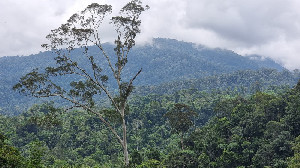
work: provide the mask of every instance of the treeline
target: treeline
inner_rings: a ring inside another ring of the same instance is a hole
[[[295,70],[292,72],[287,70],[279,71],[272,69],[265,69],[253,70],[241,70],[230,73],[226,73],[204,77],[203,78],[183,80],[178,80],[165,83],[158,85],[145,86],[137,87],[134,93],[145,95],[153,93],[158,94],[172,94],[175,92],[180,90],[193,88],[202,91],[220,90],[222,91],[226,90],[238,92],[242,94],[252,94],[259,90],[260,91],[273,90],[277,92],[283,89],[289,88],[295,85],[300,77],[300,73],[299,70]]]
[[[286,90],[290,88],[295,85],[300,77],[299,69],[292,72],[286,70],[282,71],[278,71],[274,69],[261,69],[259,70],[242,70],[231,73],[227,73],[195,79],[181,80],[165,83],[159,85],[139,86],[136,87],[133,94],[138,95],[143,95],[156,94],[160,95],[169,94],[173,94],[179,91],[193,88],[199,91],[204,91],[211,92],[209,91],[221,92],[225,91],[230,92],[234,92],[245,95],[254,93],[259,90],[262,91],[272,90],[276,92],[281,92]],[[39,103],[37,104],[43,103],[44,100],[49,101],[49,99],[39,99],[22,95],[17,92],[13,92],[11,88],[14,83],[11,83],[10,87],[6,86],[0,86],[0,114],[13,115],[17,115],[21,113],[26,109],[27,109],[34,104]],[[65,105],[67,104],[62,104],[63,102],[52,99],[51,101],[59,102],[60,105]]]
[[[244,167],[255,168],[272,167],[279,168],[300,166],[299,152],[300,148],[300,82],[295,87],[284,92],[276,93],[271,91],[263,92],[257,90],[255,94],[247,95],[227,91],[219,92],[209,92],[193,90],[182,90],[170,95],[160,95],[136,96],[131,98],[128,110],[129,115],[128,126],[129,147],[132,167],[202,167],[221,168]],[[0,116],[0,165],[15,167],[122,167],[122,153],[121,148],[114,137],[101,123],[99,119],[80,110],[67,111],[55,107],[53,103],[45,103],[40,105],[35,105],[21,115],[12,117]],[[166,114],[174,109],[177,104],[182,104],[198,114],[183,122],[193,122],[189,129],[183,129],[183,143],[181,143],[181,136],[171,124]],[[114,114],[113,109],[99,108],[109,121],[113,121],[115,129],[119,127],[120,123],[118,116]]]

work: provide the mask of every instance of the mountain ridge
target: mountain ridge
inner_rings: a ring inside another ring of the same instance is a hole
[[[231,73],[240,70],[257,70],[263,68],[270,68],[279,71],[287,70],[285,68],[273,61],[268,59],[262,60],[258,59],[254,60],[249,57],[244,57],[237,54],[232,51],[221,49],[212,49],[192,43],[184,42],[171,39],[156,38],[151,45],[138,46],[133,48],[128,58],[128,62],[123,72],[125,81],[129,79],[138,71],[142,68],[142,72],[135,81],[134,86],[158,85],[172,81],[198,79],[209,76]],[[20,113],[22,109],[26,108],[37,102],[37,100],[29,97],[25,97],[12,90],[12,87],[18,82],[19,78],[28,73],[33,69],[38,68],[42,69],[48,66],[55,66],[54,54],[49,51],[27,56],[0,57],[0,94],[1,98],[0,105],[0,113],[8,114],[12,111],[18,111],[15,113]],[[78,62],[80,66],[87,67],[90,63],[80,55],[81,49],[76,49],[72,52],[74,60]],[[109,75],[109,71],[105,69],[104,57],[95,57],[95,62],[103,66],[103,72]],[[68,88],[69,82],[73,80],[81,80],[79,79],[69,78],[63,79],[61,78],[56,81]],[[109,55],[114,55],[114,46],[110,44],[106,43],[103,46]],[[89,48],[89,54],[97,56],[100,52],[94,45]],[[262,58],[258,56],[256,58]]]

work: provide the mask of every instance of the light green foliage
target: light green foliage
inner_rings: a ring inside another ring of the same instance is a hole
[[[292,146],[293,152],[294,150],[294,155],[292,157],[288,158],[289,160],[288,164],[288,168],[296,168],[300,167],[300,136],[298,136],[295,140]]]
[[[25,155],[28,163],[27,167],[36,168],[41,168],[45,167],[44,162],[43,164],[44,159],[45,158],[43,158],[46,152],[47,152],[47,148],[43,142],[38,141],[34,141],[25,146],[26,150],[26,154]]]
[[[165,166],[162,166],[162,163],[156,160],[152,159],[150,160],[148,160],[142,163],[135,168],[162,168]]]

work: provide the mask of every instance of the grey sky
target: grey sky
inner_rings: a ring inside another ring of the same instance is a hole
[[[175,38],[176,39],[205,45],[209,47],[217,47],[229,49],[241,54],[258,54],[272,58],[290,69],[300,68],[300,30],[300,1],[298,0],[198,0],[144,0],[144,3],[150,5],[150,10],[145,12],[142,18],[142,32],[138,39],[138,44],[150,43],[153,37]],[[0,56],[22,55],[26,55],[39,52],[41,49],[39,45],[46,42],[45,36],[49,33],[51,29],[55,29],[61,24],[72,14],[82,9],[92,2],[111,4],[116,11],[128,1],[126,0],[36,0],[1,0],[0,5]],[[104,25],[103,28],[104,39],[108,41],[113,38],[111,29],[108,25]]]

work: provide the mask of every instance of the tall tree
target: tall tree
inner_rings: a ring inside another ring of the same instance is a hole
[[[116,137],[123,148],[125,165],[129,165],[129,159],[127,147],[126,124],[126,115],[125,110],[127,106],[127,100],[133,88],[133,82],[140,73],[142,69],[138,70],[136,74],[131,79],[126,82],[123,81],[123,76],[122,72],[128,60],[128,54],[135,44],[136,35],[140,33],[141,20],[139,18],[142,12],[150,7],[144,6],[140,0],[132,0],[121,9],[119,15],[111,18],[110,23],[115,29],[117,37],[115,41],[114,55],[109,55],[107,51],[103,48],[101,35],[101,26],[105,18],[112,13],[112,5],[100,5],[96,3],[92,3],[79,13],[73,14],[67,22],[56,29],[52,30],[50,34],[45,37],[49,40],[49,44],[44,44],[41,46],[55,53],[56,67],[48,67],[42,71],[35,69],[21,78],[18,84],[14,85],[14,89],[26,94],[39,98],[56,96],[66,100],[72,103],[74,107],[80,107],[91,113],[97,115],[100,119]],[[122,123],[122,131],[121,136],[117,131],[98,109],[95,108],[95,100],[98,94],[103,93],[107,96],[117,113],[121,117]],[[81,48],[82,54],[82,59],[86,59],[90,65],[89,69],[84,69],[72,54],[79,51],[74,48]],[[70,89],[65,88],[58,83],[59,76],[65,76],[74,79],[79,79],[70,83]],[[110,73],[116,83],[118,92],[113,92],[114,88],[110,88],[108,82],[108,77]],[[96,46],[99,50],[99,54],[92,53],[88,50],[91,45]],[[102,68],[98,62],[106,62],[106,66]],[[103,68],[108,69],[109,73],[104,73]]]

